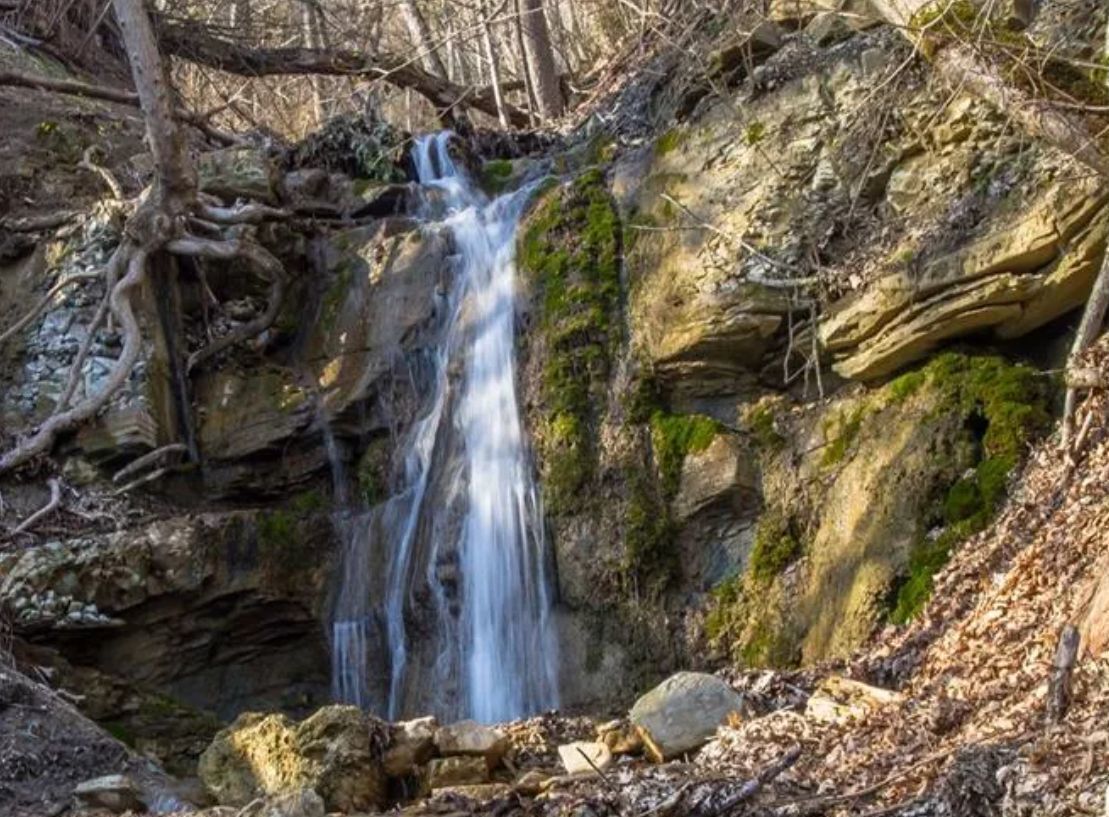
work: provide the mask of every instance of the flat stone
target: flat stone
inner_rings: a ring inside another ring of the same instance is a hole
[[[612,754],[608,746],[600,742],[589,742],[582,741],[558,746],[558,753],[563,766],[568,774],[575,775],[596,774],[598,769],[602,771],[610,766],[613,761]]]
[[[74,796],[84,807],[104,809],[118,814],[129,811],[146,812],[146,806],[136,785],[128,776],[116,774],[87,780],[77,785],[74,790]]]
[[[431,760],[427,767],[427,778],[429,787],[434,790],[449,787],[480,785],[489,782],[489,769],[484,758],[476,755],[472,756],[459,755]]]
[[[485,760],[490,771],[500,763],[509,747],[508,739],[498,730],[473,721],[467,720],[439,728],[435,733],[434,743],[443,757],[462,756],[478,756]]]
[[[714,736],[718,727],[733,713],[741,711],[745,705],[743,697],[722,680],[712,675],[693,672],[681,672],[672,676],[639,699],[631,710],[630,720],[639,729],[651,758],[657,762],[662,762],[701,747]]]

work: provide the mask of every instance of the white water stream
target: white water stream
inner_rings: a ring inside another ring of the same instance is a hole
[[[332,629],[334,696],[395,718],[411,714],[409,700],[430,701],[436,715],[496,722],[532,714],[557,705],[557,648],[551,620],[551,585],[541,511],[518,406],[515,349],[515,243],[517,224],[531,192],[530,188],[489,200],[450,156],[450,133],[420,138],[412,154],[424,192],[421,216],[433,227],[449,229],[455,248],[452,282],[442,305],[444,320],[421,415],[402,439],[401,492],[357,519],[345,521],[347,546]],[[369,574],[375,562],[384,566],[384,581],[375,599]],[[376,701],[367,677],[386,678]]]

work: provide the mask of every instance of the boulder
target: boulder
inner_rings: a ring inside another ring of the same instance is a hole
[[[425,764],[435,753],[435,735],[438,725],[437,720],[433,717],[426,717],[395,724],[391,728],[392,734],[390,746],[385,752],[383,763],[386,774],[390,777],[401,777],[413,773],[416,767]]]
[[[427,778],[429,787],[434,790],[449,787],[481,785],[489,781],[489,769],[483,757],[458,755],[450,757],[432,759],[427,768]]]
[[[468,720],[439,728],[435,733],[434,743],[443,757],[462,756],[476,756],[484,759],[489,770],[496,768],[508,750],[509,744],[505,735],[499,730]]]
[[[630,713],[630,720],[638,729],[653,760],[661,762],[699,748],[714,736],[718,727],[733,713],[741,711],[744,707],[744,698],[721,679],[704,673],[681,672],[672,676],[636,701]]]
[[[145,812],[147,808],[135,783],[127,775],[113,774],[84,781],[76,786],[73,794],[81,806],[92,809],[103,809],[117,814],[130,811]]]
[[[244,714],[218,735],[201,757],[198,766],[199,777],[220,804],[242,806],[257,798],[293,794],[308,788],[320,796],[327,811],[371,811],[385,803],[386,779],[377,747],[386,735],[386,725],[353,706],[329,706],[321,709],[298,725],[281,714],[262,715],[255,713]]]
[[[583,774],[596,774],[598,770],[602,771],[612,765],[613,759],[612,754],[608,746],[601,742],[592,742],[581,741],[558,746],[559,757],[567,773],[572,775]]]

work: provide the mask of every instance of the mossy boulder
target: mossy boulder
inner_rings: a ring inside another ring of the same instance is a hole
[[[964,538],[985,527],[1005,497],[1008,478],[1030,442],[1049,428],[1049,380],[1032,368],[996,357],[946,354],[872,392],[840,398],[827,407],[806,409],[780,418],[781,447],[760,447],[764,495],[773,502],[760,519],[745,570],[717,587],[705,625],[710,640],[739,663],[781,665],[846,656],[888,617],[900,624],[916,614],[928,600],[934,575]]]
[[[206,788],[221,805],[242,807],[258,798],[290,794],[306,789],[314,790],[323,800],[328,811],[352,812],[375,811],[385,804],[387,782],[381,757],[388,739],[388,725],[352,706],[328,706],[298,724],[281,714],[245,713],[216,737],[200,758],[198,772]]]

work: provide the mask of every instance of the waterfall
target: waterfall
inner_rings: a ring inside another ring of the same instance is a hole
[[[518,404],[515,351],[515,235],[531,187],[489,200],[450,155],[450,132],[418,139],[412,155],[424,193],[418,214],[430,229],[449,230],[455,249],[452,282],[440,306],[441,324],[421,413],[400,442],[396,494],[346,527],[340,588],[332,624],[334,693],[337,699],[374,709],[392,718],[429,711],[442,717],[468,717],[495,723],[557,706],[557,651],[551,618],[551,581],[541,510]],[[366,678],[377,671],[383,679],[375,700]],[[379,564],[377,593],[370,574]]]

